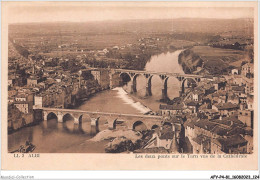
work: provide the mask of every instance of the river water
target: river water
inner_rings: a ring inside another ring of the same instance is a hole
[[[129,95],[134,99],[141,102],[147,106],[153,111],[155,112],[159,110],[159,105],[161,104],[160,100],[162,96],[162,91],[163,85],[162,81],[158,75],[154,75],[152,78],[151,83],[152,96],[148,96],[148,97],[145,96],[146,90],[146,80],[144,76],[138,76],[137,79],[137,92],[134,94]],[[183,50],[177,50],[176,52],[170,53],[171,52],[160,54],[161,55],[152,56],[150,61],[146,64],[145,69],[147,71],[163,72],[184,74],[184,72],[182,68],[178,63],[178,57],[180,53]],[[172,99],[179,96],[180,87],[179,82],[176,78],[172,77],[171,76],[168,80],[167,84],[168,90],[167,88],[167,93],[169,98]],[[123,88],[126,92],[130,92],[130,85],[126,84]]]
[[[57,152],[62,153],[102,153],[107,142],[108,141],[94,142],[87,140],[94,136],[91,134],[90,117],[86,116],[83,116],[81,126],[75,125],[70,117],[66,117],[66,123],[57,123],[57,120],[51,118],[46,122],[42,122],[38,125],[24,128],[12,134],[8,135],[8,151],[10,152],[18,149],[20,145],[24,145],[26,140],[30,140],[36,146],[35,153],[53,153]],[[128,95],[129,87],[127,85],[122,88],[119,87],[112,90],[106,90],[95,95],[85,102],[77,108],[88,111],[95,111],[110,112],[130,114],[143,114],[151,110],[157,111],[159,107],[161,95],[162,83],[161,79],[157,76],[152,77],[152,96],[146,97],[144,99],[145,93],[145,79],[141,76],[137,76],[137,94]],[[165,72],[180,73],[184,73],[181,67],[178,63],[178,56],[181,51],[181,49],[172,53],[165,53],[151,57],[150,61],[146,65],[145,70],[150,71]],[[169,78],[168,83],[168,97],[173,98],[178,96],[180,87],[178,85],[178,81],[174,78]],[[108,126],[105,119],[101,118],[99,122],[99,130],[101,131],[108,128]]]

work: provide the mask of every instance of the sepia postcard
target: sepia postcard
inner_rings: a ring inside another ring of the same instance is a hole
[[[258,93],[258,40],[258,13],[257,2],[102,2],[39,2],[2,2],[2,52],[1,73],[2,85],[1,148],[2,170],[8,170],[258,170]]]

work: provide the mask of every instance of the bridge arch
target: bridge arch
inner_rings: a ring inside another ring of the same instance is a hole
[[[81,114],[74,114],[74,132],[77,131],[79,133],[84,134],[91,131],[91,116],[88,114],[84,114],[85,113]],[[84,125],[83,123],[84,121]],[[66,124],[65,122],[64,124]]]
[[[147,130],[147,127],[143,121],[138,120],[134,122],[132,126],[132,129],[135,130],[140,131]]]
[[[164,122],[162,125],[162,130],[171,131],[175,131],[175,127],[173,123],[168,122]]]
[[[121,119],[117,118],[109,118],[111,119],[107,119],[108,124],[108,128],[111,129],[118,129],[119,127],[124,128],[128,127],[129,123],[125,123],[127,122],[125,120],[120,118]]]
[[[165,99],[170,99],[168,93],[168,82],[170,77],[166,77],[163,83],[164,95]]]
[[[64,113],[60,122],[62,122],[62,124],[63,130],[67,132],[68,133],[73,133],[75,131],[74,116],[70,113]]]
[[[123,86],[127,84],[128,82],[132,80],[132,79],[129,73],[125,72],[121,72],[119,75],[121,79],[121,84],[119,85]]]
[[[188,78],[184,78],[181,83],[181,87],[182,89],[181,90],[183,94],[185,91],[185,82],[187,82],[188,87],[192,86],[190,87],[196,87],[198,82],[201,80],[198,78],[186,77]]]
[[[155,125],[152,125],[151,129],[153,130],[159,128],[159,125],[153,124]]]
[[[90,122],[91,120],[91,115],[90,114],[82,113],[84,114],[80,114],[78,120],[79,118],[79,123],[86,122]]]
[[[163,123],[163,126],[172,126],[172,123],[166,121],[166,122]]]
[[[62,120],[64,122],[65,122],[69,120],[74,120],[74,116],[70,113],[67,113],[63,115]]]
[[[113,122],[113,129],[116,129],[117,124],[116,126],[117,122],[118,119],[115,119]]]
[[[43,127],[47,128],[56,129],[58,128],[58,116],[56,112],[48,111],[50,112],[46,111],[48,112],[45,111],[44,114],[44,120],[45,122],[43,123]]]
[[[164,122],[162,126],[164,127],[162,128],[166,128],[169,129],[169,127],[172,131],[173,127],[172,123],[168,122]]]
[[[139,94],[139,95],[144,96],[151,96],[152,94],[152,79],[153,75],[144,73],[137,73],[133,75],[133,86],[132,91],[135,92],[140,91]]]
[[[83,118],[83,114],[79,116],[78,120],[79,124],[82,124]]]
[[[54,112],[47,112],[47,115],[46,120],[54,119],[55,118],[58,122],[58,115]]]
[[[92,117],[90,118],[91,120],[91,134],[95,134],[99,132],[100,131],[99,127],[100,121],[100,117]]]
[[[81,122],[78,126],[78,132],[81,134],[86,134],[86,132],[83,128],[82,124]]]
[[[139,74],[135,74],[133,77],[133,85],[132,90],[133,92],[137,92],[137,77],[141,75]]]

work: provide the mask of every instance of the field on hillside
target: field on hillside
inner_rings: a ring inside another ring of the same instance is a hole
[[[192,51],[200,56],[201,58],[207,62],[208,61],[212,61],[221,60],[226,63],[231,63],[243,58],[244,58],[245,54],[245,52],[240,50],[226,49],[219,48],[215,48],[208,46],[194,46],[192,49]]]
[[[124,59],[131,63],[128,66],[142,69],[148,59],[151,55],[158,54],[169,51],[173,51],[177,49],[186,49],[195,46],[192,50],[202,58],[205,66],[209,72],[218,73],[225,69],[230,68],[232,63],[242,59],[244,55],[243,51],[228,49],[213,48],[205,45],[212,44],[216,44],[224,40],[231,42],[239,40],[239,43],[244,44],[253,41],[253,23],[252,19],[234,19],[230,20],[216,19],[183,19],[145,20],[106,21],[95,22],[75,23],[69,22],[9,24],[9,37],[10,41],[18,45],[23,49],[27,50],[31,56],[61,57],[70,59],[79,55],[87,54],[100,56],[99,50],[108,49],[110,53],[106,54],[107,58]],[[195,71],[196,67],[190,67],[191,71]],[[227,33],[232,36],[226,36]],[[113,46],[121,47],[119,49]]]
[[[247,52],[239,50],[227,49],[215,48],[207,46],[194,46],[191,50],[196,54],[200,56],[204,63],[204,67],[210,72],[214,74],[218,74],[221,72],[226,72],[233,67],[238,67],[241,65],[238,63],[234,63],[238,61],[240,61],[239,62],[247,56]],[[233,65],[237,64],[236,65],[236,66]]]

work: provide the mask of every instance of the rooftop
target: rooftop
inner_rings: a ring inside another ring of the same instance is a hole
[[[206,144],[210,143],[210,138],[207,136],[201,134],[191,140],[195,141],[197,144],[203,144],[201,143]]]
[[[217,124],[212,122],[208,120],[200,120],[194,123],[194,125],[198,127],[202,128],[206,130],[211,131]]]
[[[217,139],[220,143],[221,144],[224,146],[229,147],[233,146],[247,143],[247,141],[240,135],[232,135],[234,136],[230,136],[226,138],[217,138]]]
[[[229,102],[227,103],[222,103],[224,104],[220,103],[215,106],[220,110],[226,110],[233,109],[237,109],[240,107],[236,104],[233,104]]]
[[[172,131],[168,131],[166,132],[159,137],[161,139],[173,139],[174,136],[174,132]]]
[[[183,109],[183,105],[181,104],[168,105],[160,104],[159,108],[163,110],[182,110]]]

